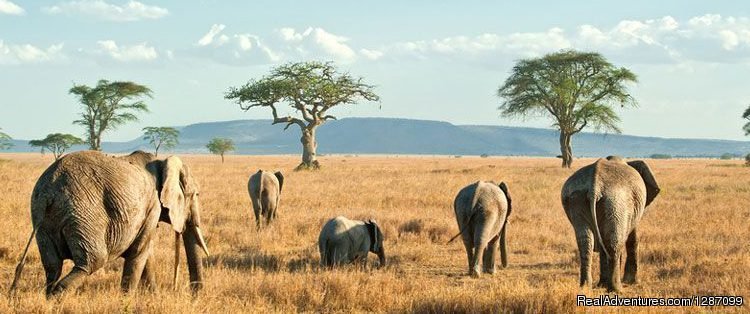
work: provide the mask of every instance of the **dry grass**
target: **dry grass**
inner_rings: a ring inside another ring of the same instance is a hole
[[[324,168],[317,172],[291,172],[299,157],[265,157],[229,156],[224,165],[214,156],[185,156],[202,186],[203,227],[212,256],[206,260],[206,288],[193,300],[186,286],[187,274],[183,268],[180,279],[183,285],[178,291],[171,291],[170,277],[172,245],[168,228],[160,227],[157,246],[158,290],[123,296],[119,291],[120,263],[113,263],[86,279],[80,290],[57,302],[46,302],[43,293],[44,277],[37,250],[33,245],[17,298],[11,302],[0,297],[0,312],[209,312],[213,313],[309,311],[322,312],[564,312],[584,310],[575,304],[576,294],[600,295],[604,290],[578,290],[578,257],[572,229],[560,207],[559,189],[571,171],[559,168],[557,159],[526,158],[324,157],[321,161]],[[624,296],[750,295],[750,207],[750,167],[727,167],[741,161],[693,160],[650,160],[650,164],[664,190],[641,222],[640,284],[625,287]],[[451,201],[460,188],[479,179],[506,180],[515,201],[509,229],[510,266],[494,275],[468,279],[464,248],[460,243],[444,244],[457,230]],[[29,198],[35,181],[49,163],[51,158],[32,154],[4,154],[0,168],[0,292],[7,292],[15,265],[30,231]],[[354,268],[329,271],[319,269],[316,242],[321,225],[336,214],[356,218],[376,218],[383,228],[390,264],[386,269],[364,271]],[[259,168],[281,169],[286,177],[278,221],[272,228],[256,233],[246,186],[247,177]],[[662,311],[666,308],[634,308],[617,310]],[[592,162],[588,160],[576,160],[576,168]],[[729,310],[746,311],[747,306]],[[701,308],[671,309],[696,311]]]

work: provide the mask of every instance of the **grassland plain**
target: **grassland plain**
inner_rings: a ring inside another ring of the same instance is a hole
[[[110,313],[193,312],[218,313],[259,312],[461,312],[682,311],[701,312],[710,308],[577,308],[576,294],[603,295],[603,289],[578,289],[578,258],[574,235],[560,204],[560,187],[573,170],[560,169],[557,158],[490,158],[322,156],[323,169],[316,172],[293,172],[298,156],[229,156],[223,165],[217,156],[183,156],[201,185],[203,227],[212,256],[206,260],[205,289],[194,299],[187,288],[187,270],[181,269],[179,288],[173,291],[170,278],[173,239],[168,228],[160,225],[156,249],[158,287],[156,291],[122,295],[119,290],[121,262],[114,262],[87,278],[79,290],[58,301],[46,301],[43,293],[44,275],[34,244],[15,300],[0,297],[0,312]],[[640,283],[625,287],[623,296],[678,297],[701,295],[741,295],[750,299],[750,168],[742,167],[740,161],[698,160],[648,160],[663,190],[640,223]],[[480,179],[507,181],[515,203],[509,226],[509,267],[475,280],[466,276],[466,256],[461,242],[445,243],[457,230],[452,207],[453,198],[461,187]],[[12,279],[14,269],[30,231],[29,198],[37,178],[51,162],[51,157],[34,154],[0,154],[0,291],[5,294]],[[358,219],[376,217],[385,234],[389,265],[382,269],[363,270],[351,267],[333,271],[319,269],[316,242],[319,230],[326,220],[339,214]],[[246,186],[248,176],[259,168],[281,170],[286,177],[278,220],[269,228],[256,233]],[[709,310],[748,311],[748,305],[738,308],[713,308]],[[577,159],[574,168],[588,164],[594,159]]]

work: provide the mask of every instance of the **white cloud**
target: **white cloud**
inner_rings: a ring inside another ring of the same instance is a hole
[[[63,44],[61,43],[52,45],[45,49],[29,44],[13,45],[15,44],[6,44],[4,41],[0,40],[0,65],[11,65],[28,64],[49,62],[64,59],[65,57],[62,53]]]
[[[364,49],[360,49],[360,54],[366,58],[370,60],[376,60],[382,57],[383,56],[383,52],[378,50],[372,50],[366,49],[362,48]]]
[[[214,42],[214,37],[218,34],[222,32],[226,26],[227,25],[219,24],[213,24],[208,32],[204,36],[200,38],[197,44],[200,46],[206,46]]]
[[[21,15],[25,14],[25,10],[21,7],[14,3],[8,0],[0,0],[0,14],[17,15]]]
[[[99,48],[98,52],[103,53],[117,61],[124,62],[134,62],[151,61],[157,59],[159,55],[154,47],[150,47],[146,43],[142,43],[130,46],[118,46],[114,40],[110,40],[97,41]]]
[[[70,15],[77,14],[89,16],[105,20],[119,22],[125,22],[136,21],[146,19],[159,19],[169,14],[168,10],[164,8],[145,4],[137,1],[131,0],[124,4],[120,5],[107,3],[103,0],[82,0],[78,1],[71,1],[65,2],[52,6],[42,8],[45,13],[54,15],[59,14],[63,14]]]

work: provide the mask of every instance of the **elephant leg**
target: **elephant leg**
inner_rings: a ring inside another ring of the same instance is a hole
[[[474,254],[473,239],[471,239],[471,237],[467,235],[463,235],[462,237],[466,252],[467,255],[468,273],[470,275],[472,274],[473,264]]]
[[[56,283],[60,279],[63,265],[63,259],[59,254],[56,246],[49,236],[44,232],[37,232],[36,239],[37,237],[37,243],[40,253],[40,257],[46,276],[46,287],[45,292],[47,296],[50,296]]]
[[[621,279],[620,274],[620,268],[621,250],[616,245],[615,249],[610,252],[608,272],[609,273],[605,274],[607,279],[609,280],[609,284],[607,288],[608,292],[612,292],[619,293],[622,289]]]
[[[255,199],[252,199],[253,212],[255,217],[256,225],[256,230],[260,230],[261,226],[261,219],[260,214],[261,216],[261,209],[260,202],[257,198],[253,198]]]
[[[486,249],[485,249],[483,261],[483,269],[485,273],[494,274],[496,271],[496,263],[498,252],[500,234],[491,239],[488,244]]]
[[[483,259],[485,249],[487,248],[487,244],[483,242],[475,242],[474,247],[474,253],[473,251],[474,258],[472,262],[471,276],[477,278],[480,276],[480,263]]]
[[[609,268],[610,264],[605,254],[600,250],[599,254],[600,274],[599,282],[595,285],[598,287],[605,288],[609,287],[611,281],[609,277],[610,272]]]
[[[149,290],[155,290],[155,277],[154,258],[151,253],[149,257],[148,257],[144,266],[143,273],[141,277],[141,286]]]
[[[594,241],[593,233],[588,226],[583,220],[579,219],[578,221],[574,222],[574,226],[577,244],[578,246],[580,261],[580,278],[579,285],[582,287],[586,287],[591,285],[592,278],[591,273],[591,266],[593,258],[593,252]]]
[[[628,237],[626,244],[626,251],[627,255],[625,265],[625,270],[623,280],[624,283],[630,284],[634,284],[638,282],[637,278],[638,258],[638,242],[637,231],[634,229]]]
[[[145,267],[151,255],[152,249],[152,242],[147,240],[145,244],[141,247],[133,247],[127,251],[134,250],[131,252],[127,252],[123,256],[125,259],[121,282],[121,287],[123,292],[134,291],[137,287],[141,280],[141,278],[145,271]]]

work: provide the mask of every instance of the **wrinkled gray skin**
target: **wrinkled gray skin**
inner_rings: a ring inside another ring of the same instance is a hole
[[[383,235],[380,228],[374,220],[361,221],[348,219],[342,216],[338,216],[328,221],[323,227],[319,236],[318,242],[321,258],[320,265],[332,267],[346,263],[351,263],[360,262],[364,268],[367,264],[367,259],[368,251],[377,254],[379,261],[379,267],[385,266],[386,262],[386,258],[383,245]]]
[[[592,260],[592,248],[600,252],[600,280],[597,286],[605,287],[610,291],[621,291],[623,283],[637,283],[637,249],[638,245],[637,226],[646,208],[661,191],[654,177],[646,163],[639,160],[627,162],[620,157],[610,156],[605,159],[599,159],[593,164],[584,167],[575,172],[564,184],[561,195],[563,207],[568,218],[574,228],[581,261],[580,270],[580,287],[590,286],[592,278],[590,271]],[[624,275],[621,282],[620,271],[623,248],[627,250]]]
[[[480,260],[485,273],[495,274],[496,269],[496,263],[498,248],[500,249],[502,266],[507,268],[507,249],[506,236],[507,224],[512,208],[511,196],[508,191],[507,185],[503,182],[498,185],[492,182],[479,181],[462,188],[454,200],[454,209],[460,232],[456,237],[461,234],[466,251],[468,263],[468,273],[474,277],[480,277]]]
[[[261,229],[261,218],[265,219],[266,226],[277,218],[277,210],[279,205],[280,195],[283,186],[284,178],[281,172],[272,173],[268,171],[259,170],[249,178],[248,185],[248,190],[251,200],[256,221],[256,229]]]
[[[69,154],[52,164],[39,178],[33,191],[31,202],[32,221],[42,262],[46,275],[46,292],[48,297],[58,295],[79,285],[84,277],[100,269],[107,263],[121,257],[125,259],[120,287],[125,291],[136,289],[139,282],[148,287],[154,287],[153,239],[158,221],[170,223],[176,234],[181,234],[188,261],[191,287],[195,292],[202,287],[202,266],[199,251],[202,247],[207,252],[200,230],[200,206],[198,200],[198,186],[192,177],[188,168],[175,156],[159,161],[151,154],[139,151],[123,157],[112,157],[96,151],[84,151]],[[75,265],[68,274],[60,280],[64,259],[71,259]],[[175,250],[180,246],[175,242]]]

